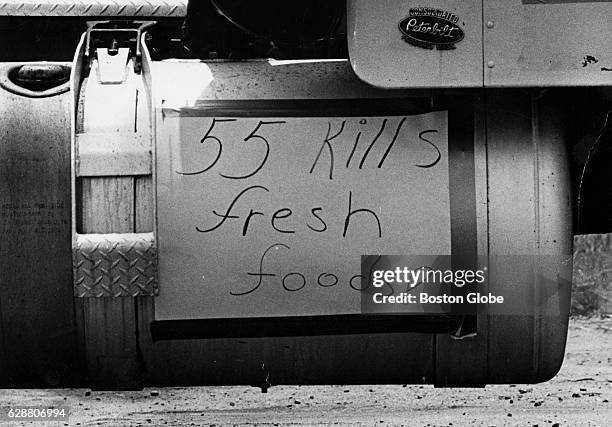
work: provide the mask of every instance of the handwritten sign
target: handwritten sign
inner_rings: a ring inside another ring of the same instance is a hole
[[[156,301],[156,319],[175,319],[348,314],[360,312],[360,255],[373,253],[388,254],[450,254],[450,224],[447,111],[411,116],[357,117],[213,117],[182,115],[167,116],[158,128],[157,145],[157,199],[160,295]]]

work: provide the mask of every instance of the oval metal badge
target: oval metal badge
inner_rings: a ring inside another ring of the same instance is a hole
[[[464,39],[464,31],[456,24],[459,20],[458,16],[450,12],[433,8],[420,7],[418,8],[411,8],[408,16],[401,20],[399,24],[399,29],[402,34],[402,39],[408,43],[419,47],[428,49],[449,50],[455,48],[455,44]]]

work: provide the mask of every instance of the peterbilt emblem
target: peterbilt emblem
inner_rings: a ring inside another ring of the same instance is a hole
[[[461,41],[464,37],[464,31],[456,24],[459,20],[458,16],[450,12],[439,9],[423,7],[411,8],[408,16],[401,20],[399,24],[399,29],[402,34],[402,39],[408,43],[419,47],[428,49],[449,50],[455,48],[455,44]]]

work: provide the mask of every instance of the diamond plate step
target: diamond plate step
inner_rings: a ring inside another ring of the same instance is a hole
[[[186,16],[187,0],[161,0],[157,1],[141,0],[52,0],[48,1],[44,0],[5,0],[0,3],[0,16],[16,16],[35,17],[39,16],[50,17],[114,17],[181,18]]]

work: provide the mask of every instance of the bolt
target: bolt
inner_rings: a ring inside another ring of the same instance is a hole
[[[494,28],[494,22],[490,20],[488,21],[487,21],[486,25],[488,29],[490,29]]]
[[[489,68],[494,68],[495,64],[494,61],[488,61],[487,66]]]

